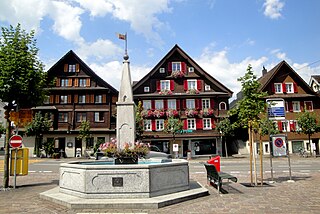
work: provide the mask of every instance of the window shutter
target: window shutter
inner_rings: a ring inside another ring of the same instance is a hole
[[[72,78],[68,78],[68,86],[71,87],[72,85]]]
[[[291,113],[293,110],[293,106],[292,101],[288,101],[288,108],[290,109],[288,109]]]
[[[67,95],[67,103],[71,103],[71,95]]]
[[[282,131],[282,121],[278,121],[278,129],[281,133]]]
[[[106,94],[103,94],[102,97],[102,103],[105,104],[106,104]]]
[[[186,99],[182,100],[182,109],[186,109],[186,100],[184,100]]]
[[[176,101],[176,109],[179,110],[180,110],[180,100],[178,98]]]
[[[64,64],[64,72],[68,72],[68,64]]]
[[[77,62],[76,67],[76,71],[77,73],[80,72],[79,64]]]
[[[152,131],[156,131],[156,124],[155,120],[153,120],[151,121]]]
[[[50,104],[53,104],[54,102],[54,95],[50,95],[50,101],[49,99]]]
[[[58,104],[59,104],[60,100],[60,99],[59,95],[55,95],[55,103]]]
[[[173,91],[174,89],[174,80],[170,80],[170,90]]]
[[[271,88],[273,93],[275,93],[275,87],[274,83],[272,83]]]
[[[155,100],[151,100],[151,109],[154,110],[155,108]]]
[[[94,101],[94,94],[91,94],[90,97],[90,103],[94,103],[95,99]]]
[[[160,85],[160,80],[157,80],[156,83],[157,91],[160,91],[161,90]]]
[[[283,93],[286,93],[286,84],[284,83],[282,83],[282,87]]]
[[[78,97],[79,95],[78,94],[74,94],[74,103],[78,103]]]
[[[202,109],[201,100],[202,99],[196,99],[195,102],[195,108],[198,109]]]
[[[199,129],[203,129],[203,120],[199,118],[196,118],[196,129],[198,130]]]
[[[200,91],[202,90],[202,80],[197,80],[197,90]]]
[[[187,130],[188,128],[188,123],[187,119],[185,119],[183,125],[183,129]]]
[[[184,73],[186,73],[186,63],[185,62],[181,62],[181,71]]]
[[[167,99],[164,99],[163,104],[164,102],[164,110],[167,110],[168,108]]]
[[[212,129],[216,128],[215,122],[213,118],[211,118],[211,125]]]
[[[85,97],[86,97],[86,103],[90,103],[90,95],[87,94]]]
[[[294,93],[298,93],[298,88],[296,83],[293,83]]]
[[[90,87],[90,78],[87,78],[86,81],[86,86],[89,87]]]
[[[60,78],[56,78],[56,87],[60,87]]]
[[[188,89],[188,84],[187,80],[184,80],[184,90],[187,91]]]
[[[172,71],[172,62],[169,62],[168,65],[168,75],[171,75]]]
[[[210,100],[210,108],[214,109],[214,99],[212,97]]]
[[[295,131],[294,126],[294,125],[293,121],[290,121],[290,129],[291,133],[293,131]]]
[[[79,86],[79,79],[77,77],[74,81],[74,86],[77,87]]]
[[[302,101],[300,101],[300,111],[302,112],[304,108],[304,102]]]

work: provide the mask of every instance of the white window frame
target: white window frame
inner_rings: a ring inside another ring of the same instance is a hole
[[[188,118],[187,121],[187,129],[194,130],[196,130],[196,120],[193,118]]]
[[[68,122],[68,112],[59,112],[58,121],[61,122]]]
[[[286,91],[286,93],[294,93],[293,83],[285,83]]]
[[[144,120],[144,124],[143,122],[144,126],[144,131],[152,131],[152,126],[151,128],[152,125],[151,120]]]
[[[274,83],[274,87],[275,93],[283,93],[282,83]]]
[[[197,80],[195,79],[189,79],[191,80],[187,80],[187,82],[188,90],[193,89],[197,89]]]
[[[163,90],[170,90],[170,80],[160,80],[160,88],[161,92]]]
[[[189,73],[193,73],[194,71],[194,67],[189,67],[188,70]]]
[[[97,122],[103,122],[104,120],[104,112],[94,112],[94,121]]]
[[[150,90],[149,86],[145,86],[144,88],[144,92],[150,92]]]
[[[78,103],[81,104],[85,104],[86,102],[86,95],[78,95]]]
[[[156,125],[156,131],[160,131],[164,130],[164,119],[157,119],[156,121],[155,119]]]
[[[172,62],[172,70],[173,72],[177,71],[181,71],[181,62]]]
[[[203,118],[203,129],[206,130],[211,130],[212,129],[211,118]]]
[[[202,109],[209,109],[210,107],[210,98],[206,98],[202,99]]]
[[[220,102],[219,105],[219,110],[227,110],[227,106],[226,102]],[[223,103],[225,105],[225,109],[222,109],[221,106]]]
[[[87,120],[87,116],[86,112],[77,112],[76,115],[76,122],[80,122],[85,121]]]
[[[72,73],[76,72],[76,64],[68,64],[68,72],[72,72]]]
[[[60,95],[60,104],[67,104],[68,100],[68,96],[66,95]]]
[[[210,91],[211,89],[210,85],[207,85],[206,83],[205,87],[205,91]]]
[[[94,100],[96,104],[101,104],[102,102],[102,95],[95,95],[95,100]]]
[[[152,108],[151,104],[151,100],[143,100],[143,109],[146,110],[150,110]]]
[[[195,99],[186,99],[186,108],[189,109],[195,109]]]
[[[293,112],[301,112],[300,105],[300,101],[292,101],[292,106]]]
[[[163,109],[164,108],[164,104],[163,100],[155,100],[155,109]]]
[[[176,99],[168,99],[167,102],[167,108],[170,109],[176,110]]]
[[[159,71],[159,73],[165,73],[165,69],[164,68],[160,68]]]
[[[86,87],[87,79],[85,78],[79,78],[79,81],[78,86],[81,87]]]
[[[69,84],[69,79],[67,78],[63,78],[62,77],[60,86],[63,87],[67,87]]]

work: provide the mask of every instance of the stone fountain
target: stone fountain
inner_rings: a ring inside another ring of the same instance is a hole
[[[180,159],[166,160],[157,159],[151,160],[139,160],[139,164],[118,165],[114,165],[113,162],[103,161],[76,161],[60,164],[60,178],[59,187],[47,191],[40,194],[40,197],[71,208],[128,208],[132,209],[137,208],[156,208],[207,195],[209,191],[197,183],[189,181],[189,172],[188,161]],[[124,59],[121,83],[117,105],[117,129],[116,127],[118,148],[122,148],[126,142],[134,144],[135,130],[134,105],[132,91],[130,70],[128,58],[125,54]]]

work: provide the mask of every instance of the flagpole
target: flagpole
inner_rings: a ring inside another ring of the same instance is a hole
[[[127,31],[125,34],[125,55],[127,55]]]

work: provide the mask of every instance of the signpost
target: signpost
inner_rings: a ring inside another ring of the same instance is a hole
[[[17,162],[17,158],[18,148],[21,147],[22,143],[22,137],[19,135],[14,135],[10,138],[9,142],[10,146],[14,149],[15,149],[14,164],[14,188],[16,188],[16,172]]]

